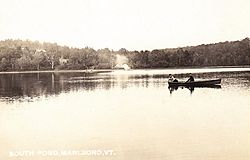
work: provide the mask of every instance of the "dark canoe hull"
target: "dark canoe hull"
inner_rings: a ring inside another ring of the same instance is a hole
[[[180,86],[195,87],[199,87],[208,86],[219,85],[221,83],[221,79],[215,79],[213,80],[205,80],[201,81],[187,82],[168,82],[169,86]]]

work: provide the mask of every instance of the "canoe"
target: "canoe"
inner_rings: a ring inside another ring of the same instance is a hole
[[[221,83],[221,79],[214,79],[212,80],[199,80],[191,82],[168,82],[169,86],[181,86],[196,87],[208,86],[219,85]]]

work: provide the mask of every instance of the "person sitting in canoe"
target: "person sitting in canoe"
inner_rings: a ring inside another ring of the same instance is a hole
[[[190,72],[189,77],[189,79],[185,82],[194,82],[194,78]]]
[[[175,78],[174,77],[172,74],[169,74],[169,80],[167,81],[172,82],[177,82],[179,81]]]

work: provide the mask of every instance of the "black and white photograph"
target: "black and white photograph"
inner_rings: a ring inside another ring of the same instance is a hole
[[[250,0],[245,0],[0,0],[0,160],[250,160]]]

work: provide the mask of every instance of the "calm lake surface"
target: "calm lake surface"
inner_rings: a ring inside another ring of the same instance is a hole
[[[220,68],[208,69],[185,69],[116,71],[105,73],[32,73],[0,74],[0,160],[56,160],[61,159],[65,160],[102,159],[127,160],[244,160],[250,160],[250,68]],[[168,73],[179,73],[174,76],[180,80],[186,80],[191,71],[196,79],[203,79],[222,78],[221,88],[196,88],[192,90],[185,88],[169,89],[167,83]],[[114,154],[105,156],[97,155],[79,155],[79,152],[91,150],[112,150]],[[79,151],[73,155],[58,155],[63,151]],[[30,155],[21,155],[25,151],[29,151]],[[37,154],[41,150],[45,154]]]

